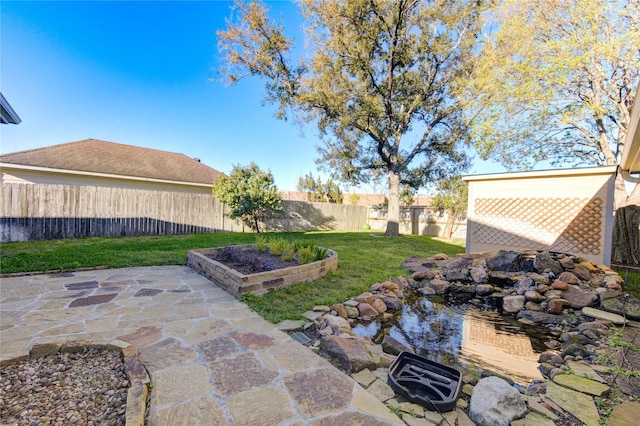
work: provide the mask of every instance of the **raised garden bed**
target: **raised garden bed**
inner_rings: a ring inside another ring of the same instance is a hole
[[[294,265],[262,272],[252,273],[244,273],[237,270],[220,261],[215,260],[226,247],[194,250],[188,252],[187,265],[195,271],[209,279],[235,297],[240,298],[247,294],[259,295],[295,284],[315,280],[325,275],[330,271],[337,269],[338,257],[337,253],[331,250],[327,250],[327,255],[324,259],[301,265]],[[233,246],[237,249],[254,247],[251,245]]]

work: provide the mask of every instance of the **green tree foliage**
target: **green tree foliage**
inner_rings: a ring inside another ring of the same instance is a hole
[[[463,115],[464,99],[456,95],[468,79],[484,1],[472,0],[445,1],[387,0],[300,0],[299,4],[305,21],[307,51],[296,64],[292,58],[293,41],[286,37],[282,26],[268,18],[268,12],[262,3],[235,3],[234,18],[228,22],[226,30],[218,32],[220,45],[225,54],[225,65],[220,72],[232,84],[247,76],[260,76],[266,81],[266,100],[278,106],[278,117],[294,116],[317,124],[323,141],[318,162],[333,171],[336,178],[355,184],[365,183],[374,173],[384,173],[388,180],[389,214],[386,235],[399,235],[400,184],[416,187],[464,169],[468,159],[459,151],[459,143],[468,141],[467,123]]]
[[[445,231],[445,236],[450,239],[455,221],[464,219],[467,213],[468,197],[468,184],[462,180],[460,176],[456,176],[440,180],[437,185],[436,194],[432,199],[431,206],[438,214],[447,213],[447,223]]]
[[[617,165],[629,126],[632,105],[640,79],[640,0],[501,0],[488,15],[487,27],[493,31],[484,46],[472,80],[470,98],[476,98],[475,110],[469,110],[471,115],[477,115],[475,129],[479,151],[484,158],[492,158],[511,168],[526,168],[542,160],[549,160],[552,164],[591,165]],[[626,197],[623,182],[620,178],[616,186],[617,205],[623,204]]]
[[[221,177],[213,182],[213,195],[229,207],[228,217],[241,220],[257,232],[260,232],[259,221],[265,218],[268,214],[282,212],[281,199],[278,193],[271,171],[263,172],[253,161],[249,166],[243,167],[235,164],[230,175]]]
[[[401,188],[400,193],[400,201],[401,205],[406,206],[410,206],[414,204],[415,200],[414,193],[415,195],[415,189],[408,185],[405,185]]]
[[[337,184],[331,179],[324,183],[322,183],[321,177],[314,178],[312,172],[302,177],[301,176],[298,180],[297,190],[301,192],[306,192],[310,194],[311,201],[318,202],[325,202],[342,204],[343,200],[342,192]]]

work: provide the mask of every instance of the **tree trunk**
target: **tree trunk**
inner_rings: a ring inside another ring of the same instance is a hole
[[[445,237],[450,239],[452,235],[455,218],[452,211],[447,211],[447,221],[444,236]]]
[[[614,210],[616,210],[627,205],[628,203],[628,196],[626,188],[626,185],[621,173],[618,171],[616,174],[614,186]]]
[[[630,265],[640,265],[640,206],[628,205],[617,210],[614,225],[612,247],[612,257],[611,262],[615,264]]]
[[[400,208],[400,195],[399,197],[400,189],[400,175],[392,171],[388,171],[389,190],[388,197],[388,206],[387,225],[385,233],[386,236],[399,236]]]

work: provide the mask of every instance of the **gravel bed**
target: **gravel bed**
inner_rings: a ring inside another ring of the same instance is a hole
[[[92,348],[83,352],[71,353],[60,353],[0,367],[0,425],[125,425],[126,398],[129,382],[124,370],[122,355],[119,351],[110,351],[99,348]]]

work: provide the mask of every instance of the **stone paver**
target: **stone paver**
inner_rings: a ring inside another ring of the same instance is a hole
[[[401,425],[402,421],[352,379],[269,323],[236,299],[187,267],[166,266],[162,267],[142,267],[5,278],[0,281],[0,356],[2,360],[26,356],[35,345],[86,340],[105,344],[118,340],[137,346],[140,359],[149,372],[152,383],[148,424],[230,425],[278,424],[295,425],[330,425],[334,424]]]

